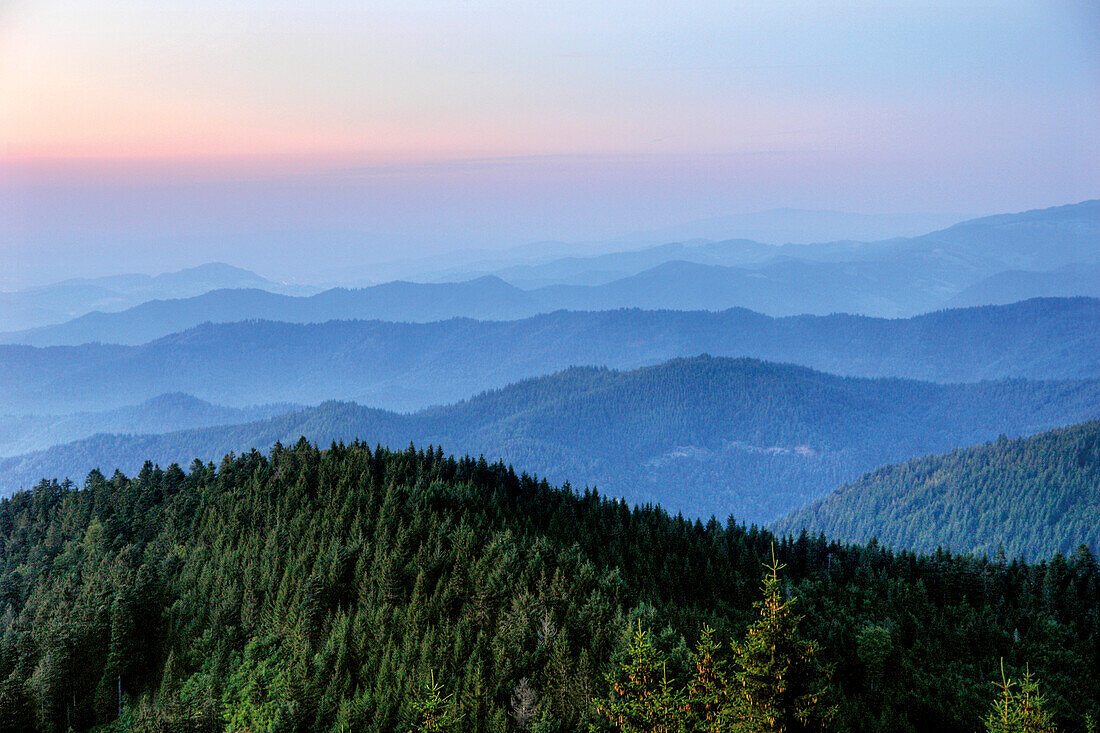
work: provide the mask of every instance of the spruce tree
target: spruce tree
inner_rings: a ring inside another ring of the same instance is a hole
[[[654,644],[650,631],[642,629],[640,622],[627,650],[627,658],[621,663],[618,675],[608,675],[611,693],[607,699],[596,701],[596,713],[609,724],[613,730],[623,733],[677,733],[683,729],[683,695],[670,684],[667,674],[667,659]]]
[[[784,599],[780,587],[779,572],[784,566],[776,560],[773,546],[771,564],[766,566],[763,588],[763,599],[755,604],[760,616],[749,628],[744,642],[733,644],[736,665],[738,669],[735,685],[734,713],[740,719],[736,730],[765,733],[788,733],[819,728],[832,712],[825,702],[828,674],[819,661],[820,648],[817,643],[800,637],[798,628],[802,617],[794,612],[795,597]]]
[[[1055,733],[1056,729],[1049,715],[1043,708],[1045,700],[1038,690],[1038,682],[1028,668],[1023,679],[1018,682],[1005,676],[1003,658],[1001,664],[1001,682],[996,685],[998,692],[990,711],[985,720],[985,730],[989,733]]]
[[[733,730],[732,726],[734,719],[731,708],[732,701],[729,677],[725,669],[726,663],[719,655],[720,646],[714,638],[714,630],[704,624],[701,636],[693,656],[695,671],[687,689],[686,698],[688,712],[694,729],[704,733],[722,733]]]
[[[444,695],[442,685],[436,682],[433,673],[430,677],[428,683],[421,687],[411,703],[413,717],[412,730],[416,733],[447,733],[457,730],[459,718],[454,708],[453,695]]]

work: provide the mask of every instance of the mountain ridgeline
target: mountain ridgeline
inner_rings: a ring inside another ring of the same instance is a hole
[[[1100,546],[1100,423],[1092,422],[1013,441],[1005,437],[991,443],[879,469],[775,524],[776,531],[797,533],[803,528],[845,541],[865,542],[873,538],[890,546],[928,551],[943,547],[962,552],[1045,558],[1060,552],[1067,554],[1083,543],[1096,552]]]
[[[460,452],[500,459],[558,482],[568,481],[635,502],[654,502],[693,517],[734,515],[739,521],[769,522],[878,466],[996,438],[997,434],[1028,435],[1060,425],[1100,417],[1100,381],[1033,382],[1016,380],[960,385],[940,385],[906,380],[842,378],[795,366],[704,356],[623,372],[599,368],[576,368],[491,391],[452,405],[404,415],[337,401],[253,423],[144,436],[104,435],[0,461],[0,489],[30,488],[43,477],[79,480],[90,470],[135,472],[147,458],[162,466],[296,441],[301,435],[321,444],[358,439],[383,445],[442,444]]]
[[[1085,296],[1095,298],[1100,297],[1100,264],[1078,264],[1046,272],[1011,270],[999,273],[963,291],[949,301],[950,307],[968,307],[987,304],[1006,304],[1041,297]]]
[[[0,323],[6,331],[29,329],[66,322],[92,311],[115,312],[135,307],[150,300],[188,298],[219,289],[255,288],[288,294],[301,294],[311,289],[271,282],[252,272],[221,263],[209,263],[195,267],[156,275],[130,274],[91,278],[78,278],[12,292],[0,292]]]
[[[1046,709],[1063,732],[1085,731],[1085,715],[1100,714],[1100,569],[1086,548],[1043,564],[1001,563],[944,553],[917,555],[808,538],[778,542],[765,531],[673,518],[663,512],[560,489],[482,460],[446,458],[440,450],[374,451],[358,443],[320,451],[304,442],[181,470],[145,467],[133,478],[90,474],[83,489],[47,482],[0,502],[0,599],[5,628],[0,640],[0,712],[9,731],[117,730],[500,731],[615,731],[601,711],[633,701],[610,689],[620,670],[658,658],[668,660],[630,684],[688,686],[763,613],[751,605],[761,597],[762,563],[774,553],[783,567],[768,591],[796,615],[776,631],[780,662],[789,649],[819,649],[810,684],[835,729],[856,732],[974,731],[988,712],[1003,668],[1013,677],[1027,668],[1041,679]],[[696,730],[706,730],[705,698],[674,710]],[[783,690],[784,671],[778,679],[752,678],[754,688]]]
[[[828,729],[857,733],[1011,731],[1009,707],[1021,702],[1044,723],[1030,732],[1095,733],[1100,704],[1100,302],[1100,291],[1100,200],[975,220],[927,234],[876,242],[771,245],[745,240],[697,241],[561,260],[448,260],[453,281],[314,290],[217,264],[165,275],[83,279],[0,297],[0,598],[0,733],[187,731],[426,733],[800,733]]]
[[[138,405],[99,412],[88,412],[65,415],[0,415],[0,456],[9,456],[44,449],[54,445],[71,442],[99,433],[159,433],[217,425],[237,424],[259,420],[300,409],[301,405],[279,404],[245,408],[233,408],[214,405],[182,393],[158,395]]]
[[[525,291],[493,274],[462,282],[430,283],[393,282],[354,290],[337,288],[306,297],[281,296],[262,283],[247,289],[220,289],[183,299],[155,299],[120,313],[91,312],[67,323],[0,335],[1,341],[43,346],[93,342],[139,344],[207,322],[233,322],[258,319],[302,323],[351,318],[400,321],[432,321],[460,317],[507,320],[560,310],[602,310],[630,308],[716,311],[742,307],[775,316],[845,312],[888,317],[910,316],[944,307],[955,298],[980,306],[983,281],[1010,270],[1043,271],[1067,287],[1056,287],[1052,294],[1081,295],[1071,277],[1060,278],[1058,269],[1100,265],[1100,200],[1079,204],[968,221],[924,236],[873,243],[845,242],[777,247],[743,240],[666,247],[594,258],[574,258],[558,271],[574,273],[562,281]],[[611,267],[629,274],[611,281],[584,285]],[[992,302],[1005,302],[1000,294]]]
[[[116,409],[166,393],[183,392],[216,404],[238,406],[289,402],[315,404],[329,399],[348,400],[388,409],[409,410],[456,401],[481,391],[578,365],[598,365],[629,369],[702,353],[794,363],[845,376],[909,378],[943,382],[966,382],[999,378],[1064,379],[1100,377],[1100,300],[1079,298],[1034,300],[1012,305],[943,311],[900,321],[843,315],[772,318],[740,309],[720,313],[659,311],[558,312],[518,321],[481,322],[462,319],[424,324],[345,321],[311,324],[253,322],[202,326],[140,346],[96,345],[42,348],[0,344],[0,413],[33,414]]]

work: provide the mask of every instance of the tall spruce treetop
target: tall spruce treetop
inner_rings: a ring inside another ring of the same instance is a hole
[[[784,598],[778,574],[785,566],[777,561],[773,544],[771,565],[767,565],[763,586],[763,599],[755,604],[760,616],[749,628],[744,643],[734,643],[735,662],[738,668],[734,694],[741,730],[764,733],[786,733],[819,729],[833,712],[825,702],[829,673],[819,661],[820,646],[815,642],[799,637],[799,624],[803,618],[794,611],[795,597]]]
[[[622,664],[618,674],[608,675],[612,693],[609,699],[597,702],[596,712],[617,731],[624,733],[678,733],[683,729],[682,692],[669,684],[666,657],[656,646],[649,631],[642,628],[640,622],[627,651],[627,658]]]
[[[459,716],[455,709],[453,695],[444,695],[443,686],[435,681],[434,672],[427,683],[422,686],[411,702],[411,708],[413,717],[412,728],[413,733],[450,733],[456,730],[459,722]]]
[[[989,733],[1056,733],[1056,729],[1050,716],[1044,709],[1045,700],[1038,690],[1038,682],[1028,668],[1022,680],[1017,681],[1005,676],[1003,658],[1001,664],[1001,682],[996,685],[998,693],[991,710],[985,721],[985,730]]]
[[[714,630],[704,623],[699,641],[692,657],[695,669],[686,694],[686,703],[690,719],[695,722],[695,729],[702,733],[725,733],[733,730],[734,713],[732,707],[730,680],[726,668],[726,661],[720,655],[721,648],[714,636]]]

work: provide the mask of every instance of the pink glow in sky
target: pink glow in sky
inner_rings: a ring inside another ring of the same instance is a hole
[[[898,150],[916,145],[927,151],[1050,142],[1096,131],[1100,66],[1095,10],[1069,3],[801,2],[656,4],[589,3],[442,2],[166,3],[149,0],[16,0],[1,17],[0,124],[7,158],[165,158],[353,155],[378,160],[473,158],[510,155],[747,152],[775,149]]]
[[[252,258],[267,243],[340,235],[349,244],[339,252],[364,260],[467,246],[497,247],[553,238],[581,240],[724,213],[789,206],[873,212],[946,211],[977,214],[1065,203],[1100,196],[1100,13],[1092,2],[932,2],[865,0],[775,0],[766,3],[522,2],[500,0],[371,2],[241,2],[129,0],[0,0],[0,217],[0,263],[9,273],[44,266],[38,258],[116,242],[95,261],[110,269],[128,254],[142,267],[169,266],[164,241],[213,242],[194,259],[232,247]]]

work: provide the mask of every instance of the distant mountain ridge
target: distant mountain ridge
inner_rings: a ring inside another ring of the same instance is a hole
[[[719,311],[739,307],[775,316],[845,312],[899,318],[939,309],[970,287],[1009,269],[1052,270],[1069,266],[1100,265],[1100,202],[1092,201],[1069,206],[979,219],[914,238],[871,243],[844,242],[776,247],[743,240],[687,246],[673,245],[588,259],[573,259],[542,266],[543,277],[556,266],[563,281],[524,291],[494,275],[455,283],[413,283],[398,281],[356,290],[334,289],[308,297],[281,296],[255,289],[218,290],[189,298],[156,300],[119,313],[91,313],[64,324],[0,334],[0,342],[50,346],[93,342],[139,344],[207,322],[232,322],[255,319],[308,323],[347,318],[423,322],[459,317],[510,320],[561,310],[605,310],[628,308]]]
[[[519,321],[486,322],[461,319],[423,324],[368,321],[335,321],[322,324],[251,322],[202,326],[139,346],[93,345],[42,348],[0,344],[0,414],[66,413],[117,408],[167,392],[184,392],[214,403],[235,406],[288,402],[316,404],[329,399],[350,400],[388,409],[407,410],[454,401],[474,393],[575,365],[596,364],[619,368],[634,368],[699,353],[733,357],[745,356],[799,364],[835,374],[868,377],[902,377],[941,382],[962,382],[1001,378],[1068,379],[1100,377],[1100,300],[1082,299],[1037,300],[1006,306],[944,311],[901,321],[849,316],[772,318],[740,309],[720,313],[657,311],[558,312]]]
[[[222,263],[215,262],[153,276],[144,274],[126,274],[93,278],[75,278],[43,286],[12,292],[0,292],[0,329],[7,331],[30,329],[65,322],[93,311],[118,312],[153,299],[193,297],[213,290],[249,288],[289,294],[303,294],[306,288],[272,282],[250,271]]]
[[[139,344],[192,328],[201,323],[229,323],[245,320],[265,320],[292,323],[320,323],[338,319],[363,318],[376,320],[426,322],[451,318],[460,310],[464,317],[488,319],[503,314],[529,311],[522,291],[493,276],[460,283],[421,284],[399,281],[357,290],[334,288],[310,296],[294,297],[257,289],[220,289],[182,300],[152,300],[120,313],[92,312],[66,323],[30,331],[8,342],[43,346],[94,343]]]
[[[9,456],[43,449],[57,444],[70,442],[99,433],[161,433],[185,429],[254,421],[300,409],[302,405],[278,404],[241,408],[218,406],[183,393],[171,393],[156,396],[140,404],[101,412],[87,412],[65,415],[36,415],[22,416],[0,415],[0,456]]]
[[[875,536],[881,543],[901,549],[929,551],[941,546],[955,551],[995,555],[1001,547],[1009,557],[1048,558],[1058,551],[1068,556],[1079,544],[1086,544],[1094,554],[1100,551],[1100,422],[1092,422],[1015,440],[1006,439],[878,469],[812,505],[787,516],[774,525],[779,532],[797,533],[804,528],[840,541],[867,541]]]
[[[1010,269],[1047,270],[1072,264],[1097,262],[1100,243],[1100,201],[1095,201],[967,220],[925,233],[868,240],[855,237],[801,244],[765,244],[745,238],[665,244],[638,250],[602,254],[587,258],[570,257],[530,266],[514,266],[491,273],[521,287],[542,286],[550,284],[600,284],[635,275],[665,263],[678,260],[703,265],[755,269],[794,259],[804,263],[877,262],[880,267],[900,257],[935,269],[943,267],[945,259],[963,267],[951,273],[952,279],[961,280]],[[944,305],[943,301],[930,301],[925,304],[929,309]],[[1079,292],[1062,292],[1049,295],[1085,295]],[[869,311],[858,311],[874,315],[891,315]],[[753,308],[751,303],[730,304]],[[974,302],[967,304],[980,305],[992,303]],[[891,273],[889,266],[880,272]]]
[[[673,242],[643,249],[609,253],[587,257],[572,256],[534,265],[516,265],[489,273],[523,289],[534,289],[554,285],[599,285],[630,277],[671,262],[680,262],[729,268],[755,268],[782,259],[804,259],[814,261],[844,260],[877,245],[851,241],[837,241],[811,245],[773,245],[747,239],[726,239],[717,241],[700,241]]]
[[[654,502],[692,516],[733,514],[739,521],[768,522],[877,466],[995,437],[998,433],[1031,434],[1058,425],[1100,416],[1100,381],[1050,382],[1005,381],[963,385],[940,385],[906,380],[842,378],[795,366],[702,356],[624,372],[598,368],[573,368],[550,376],[526,380],[450,405],[404,415],[337,401],[253,423],[149,436],[98,436],[42,452],[0,460],[0,487],[10,490],[35,484],[41,477],[71,477],[80,482],[89,469],[136,471],[144,460],[183,463],[295,441],[302,435],[323,445],[356,439],[397,447],[434,444],[455,452],[499,458],[555,481],[569,481],[637,502]]]
[[[1077,296],[1100,297],[1100,264],[1084,264],[1078,263],[1050,271],[1037,272],[1020,270],[1010,270],[999,273],[967,288],[948,301],[952,307],[967,307],[979,304],[1005,304],[1040,297],[1056,297]]]

